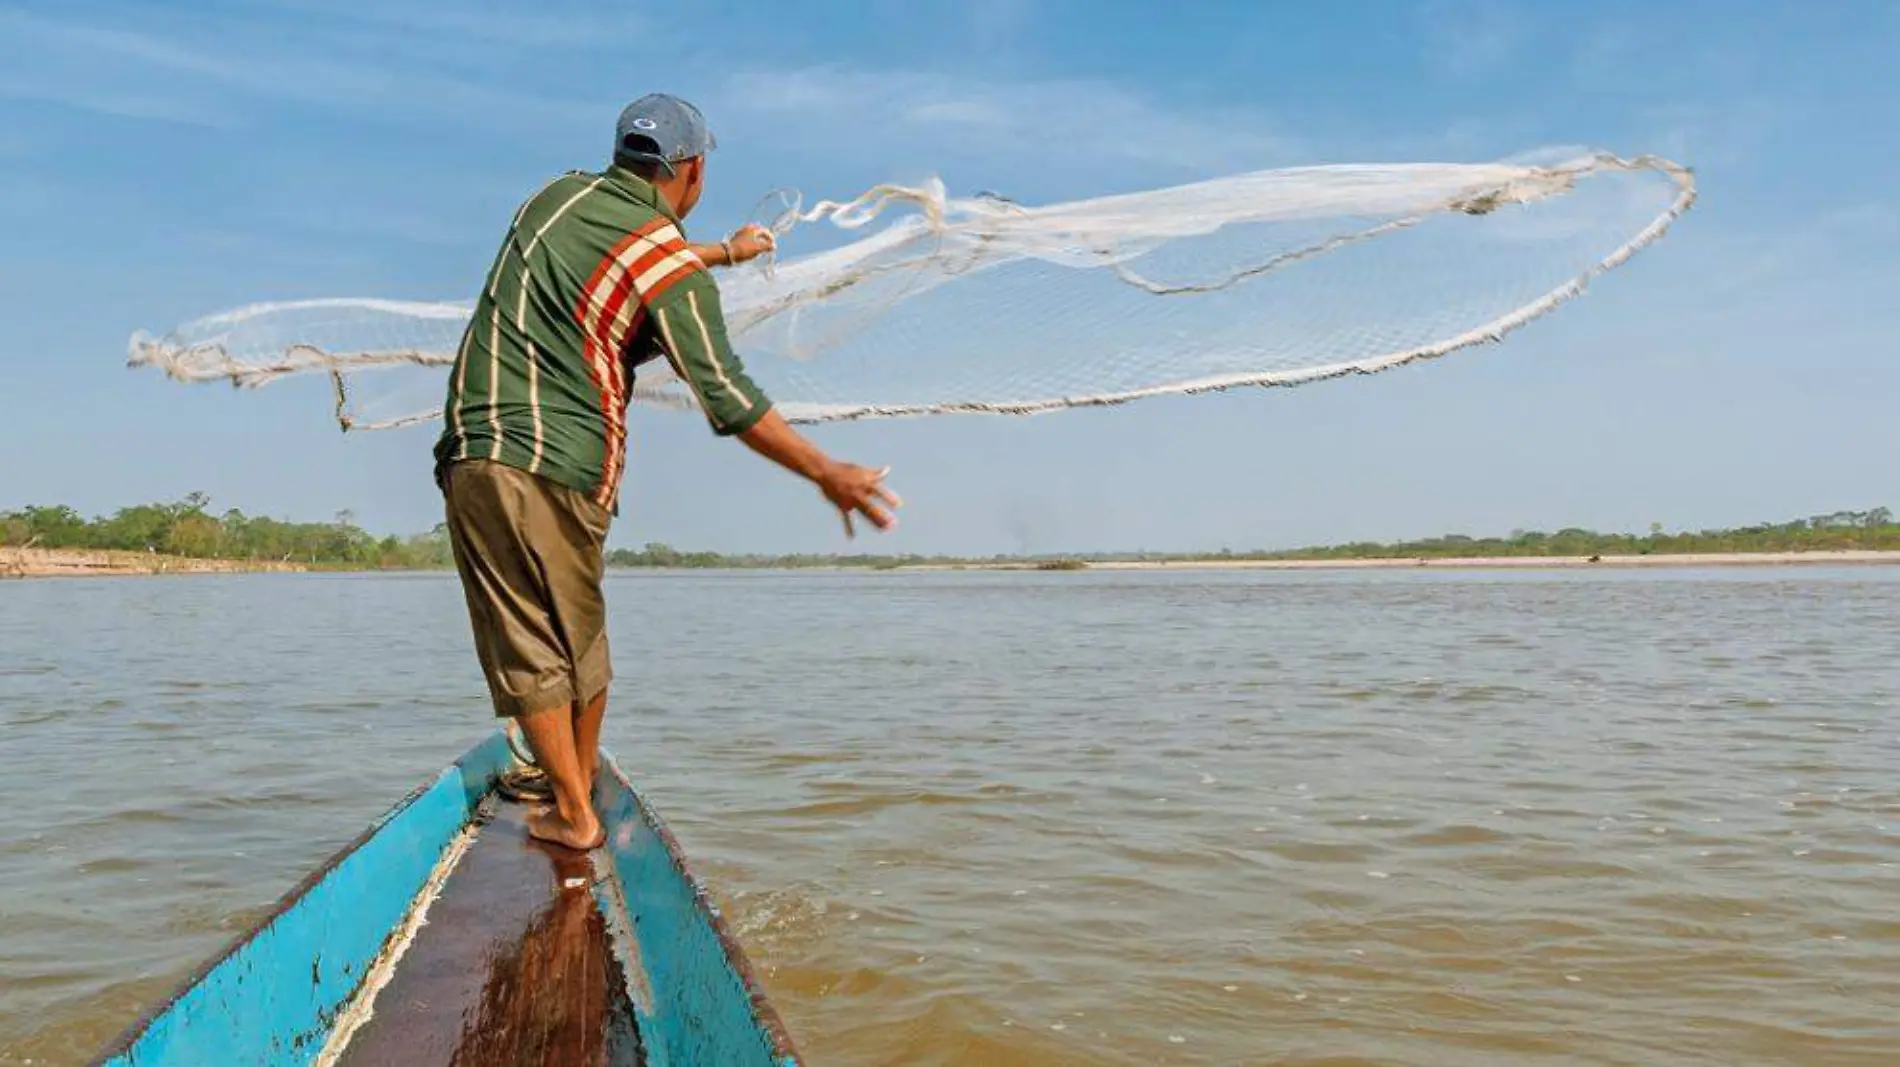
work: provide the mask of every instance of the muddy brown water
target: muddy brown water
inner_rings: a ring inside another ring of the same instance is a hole
[[[1848,568],[1580,573],[1267,573],[621,574],[610,585],[618,679],[605,739],[719,895],[801,1048],[815,1064],[1723,1065],[1900,1064],[1900,569]],[[84,1059],[377,814],[489,729],[453,578],[250,575],[25,582],[0,586],[0,800],[13,815],[0,826],[0,1065],[70,1064]]]

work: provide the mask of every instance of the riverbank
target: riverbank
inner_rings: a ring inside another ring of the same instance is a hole
[[[874,566],[844,562],[793,567],[753,566],[738,569],[770,570],[912,572],[979,571],[1169,571],[1425,569],[1446,570],[1621,569],[1677,569],[1721,567],[1900,565],[1900,550],[1818,550],[1790,552],[1668,553],[1640,555],[1303,558],[1264,559],[1211,557],[1161,560],[1073,559],[998,559],[881,564]],[[216,574],[267,572],[367,572],[372,570],[419,571],[423,568],[377,568],[330,564],[311,565],[276,561],[202,559],[138,552],[0,548],[0,578],[36,578]],[[641,566],[610,566],[609,571],[674,571],[735,569],[716,567]]]
[[[1900,564],[1900,551],[1846,551],[1699,553],[1662,553],[1646,555],[1435,557],[1324,558],[1308,559],[1219,559],[1171,561],[1122,561],[1082,562],[1079,566],[1030,563],[990,565],[988,569],[1187,570],[1245,570],[1422,569],[1674,568]]]
[[[31,578],[164,575],[263,572],[300,572],[310,569],[303,565],[277,561],[199,559],[162,554],[124,551],[23,548],[0,548],[0,578]]]

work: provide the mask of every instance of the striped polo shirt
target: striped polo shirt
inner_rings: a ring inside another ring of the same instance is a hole
[[[716,434],[742,433],[769,411],[770,401],[750,379],[729,344],[717,284],[688,246],[670,206],[650,183],[616,166],[600,173],[571,172],[552,181],[520,207],[491,267],[451,369],[442,432],[434,450],[438,468],[461,459],[488,459],[526,470],[582,492],[616,513],[626,452],[628,387],[635,364],[662,356],[691,390]]]

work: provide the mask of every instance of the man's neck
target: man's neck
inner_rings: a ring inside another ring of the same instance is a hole
[[[649,197],[670,217],[677,221],[678,215],[677,208],[663,186],[648,180],[616,163],[610,165],[608,172],[609,176]]]

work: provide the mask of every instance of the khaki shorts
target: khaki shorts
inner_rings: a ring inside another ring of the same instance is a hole
[[[467,460],[450,464],[441,474],[451,546],[466,598],[478,658],[498,717],[517,717],[593,699],[605,690],[612,678],[602,586],[605,541],[611,513],[584,494],[519,469],[485,460]]]

